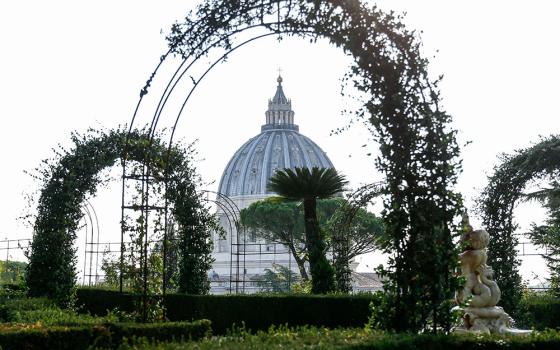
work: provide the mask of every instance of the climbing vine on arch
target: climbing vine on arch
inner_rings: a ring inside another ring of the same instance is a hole
[[[264,33],[302,37],[314,41],[323,38],[353,57],[354,62],[349,71],[346,81],[367,97],[355,115],[364,121],[380,146],[381,155],[376,161],[377,168],[385,175],[385,183],[383,187],[386,229],[392,240],[387,252],[391,256],[388,268],[384,271],[386,296],[374,315],[374,325],[399,331],[450,329],[449,301],[458,283],[453,274],[457,257],[452,238],[456,229],[453,224],[462,207],[461,198],[453,189],[460,169],[459,150],[455,137],[457,132],[450,127],[451,117],[441,108],[438,80],[430,78],[427,71],[428,62],[420,54],[421,43],[415,32],[407,30],[399,17],[391,13],[384,13],[374,6],[368,7],[356,0],[206,0],[183,21],[174,25],[168,39],[171,52],[187,60],[196,60],[214,50],[221,51],[226,56],[239,46],[240,32],[255,32],[255,38]]]
[[[495,167],[493,173],[488,179],[488,184],[483,191],[479,200],[482,214],[483,225],[492,236],[488,248],[488,264],[492,266],[496,273],[496,280],[501,289],[508,292],[502,294],[501,305],[510,313],[514,315],[517,311],[522,292],[522,281],[518,270],[519,262],[517,255],[516,248],[518,241],[514,234],[518,226],[515,222],[513,212],[516,206],[525,196],[524,191],[527,186],[535,181],[545,181],[558,182],[560,178],[560,138],[556,136],[551,136],[530,147],[519,150],[510,155],[502,155],[500,164]]]
[[[135,161],[141,166],[150,166],[155,178],[164,179],[163,171],[167,170],[167,191],[163,194],[171,204],[170,211],[178,226],[179,274],[179,290],[196,294],[205,293],[210,289],[206,276],[212,262],[210,232],[217,224],[208,209],[204,206],[196,189],[199,180],[191,160],[190,151],[176,146],[169,148],[157,135],[152,141],[145,130],[111,130],[107,131],[91,130],[83,135],[72,133],[73,148],[60,150],[54,159],[45,161],[43,167],[39,169],[42,182],[37,209],[26,277],[29,294],[33,296],[45,296],[54,299],[64,306],[71,303],[76,281],[76,253],[74,244],[82,216],[81,205],[90,196],[94,196],[99,185],[108,180],[101,177],[102,170],[110,167],[122,160],[126,143],[126,159]]]

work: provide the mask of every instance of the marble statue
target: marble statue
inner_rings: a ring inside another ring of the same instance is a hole
[[[512,327],[513,320],[501,307],[496,306],[500,299],[501,295],[500,289],[494,279],[492,268],[487,265],[487,248],[490,238],[488,232],[484,230],[473,230],[468,221],[466,213],[463,218],[463,224],[466,232],[462,235],[460,242],[464,250],[459,256],[461,273],[465,280],[464,288],[456,293],[456,300],[459,305],[455,308],[462,314],[462,326],[454,328],[454,332],[469,333],[526,334],[532,332],[527,330],[520,330]]]

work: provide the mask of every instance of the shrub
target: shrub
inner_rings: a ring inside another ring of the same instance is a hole
[[[136,323],[74,326],[70,327],[56,326],[46,327],[39,325],[17,325],[0,328],[0,346],[4,349],[75,349],[98,348],[114,348],[126,343],[133,343],[138,339],[145,339],[151,341],[172,341],[198,340],[211,333],[210,323],[207,319],[191,322],[162,323],[154,324],[140,324]]]
[[[24,284],[20,283],[4,283],[0,285],[0,296],[2,297],[14,295],[23,295],[26,291],[27,293],[27,289]]]
[[[519,326],[533,328],[539,330],[543,330],[546,328],[555,328],[560,329],[560,299],[546,293],[526,293],[521,300],[520,307],[519,317],[516,321]]]
[[[39,323],[43,325],[62,325],[66,326],[90,324],[98,324],[112,321],[116,321],[116,317],[112,316],[107,317],[94,317],[88,314],[79,314],[73,310],[61,309],[50,300],[45,298],[34,298],[20,297],[0,300],[0,321],[5,322],[30,324]]]
[[[27,298],[24,297],[20,298],[14,298],[4,299],[0,301],[0,321],[5,322],[13,322],[19,313],[28,311],[45,309],[54,307],[53,302],[45,298]]]
[[[134,296],[129,293],[120,293],[119,291],[102,289],[86,288],[78,288],[76,292],[76,302],[78,310],[81,311],[88,312],[94,315],[105,315],[109,312],[115,310],[130,313],[135,311]]]
[[[167,318],[172,321],[194,320],[204,318],[212,321],[213,332],[223,334],[234,325],[240,325],[244,323],[250,330],[266,330],[272,325],[279,325],[288,324],[292,326],[314,325],[334,328],[339,327],[361,327],[365,325],[370,314],[369,307],[372,298],[368,295],[350,296],[345,295],[339,296],[326,295],[322,296],[302,295],[255,295],[199,296],[179,294],[168,294],[164,302]],[[83,311],[96,315],[104,315],[109,311],[116,309],[123,311],[130,310],[136,296],[129,294],[121,294],[117,291],[112,291],[88,289],[78,289],[77,296],[78,302],[82,307]]]
[[[0,331],[0,346],[4,349],[82,349],[86,348],[91,345],[93,346],[102,345],[103,341],[110,340],[110,335],[107,329],[103,327],[84,326],[74,327],[54,326],[46,328],[42,326],[30,325],[25,327],[17,326],[10,328],[5,328]]]
[[[223,334],[235,324],[240,325],[244,322],[247,327],[253,330],[265,330],[272,325],[280,325],[301,326],[306,325],[330,327],[361,327],[367,323],[371,314],[369,305],[373,299],[372,294],[352,295],[328,295],[324,296],[302,295],[219,295],[197,296],[178,294],[168,294],[164,303],[166,310],[166,317],[172,321],[186,321],[205,318],[212,321],[214,333]],[[540,329],[560,327],[560,300],[545,294],[528,294],[522,301],[523,314],[516,320],[519,327]],[[132,311],[135,296],[116,291],[80,288],[77,292],[77,298],[83,312],[88,312],[94,315],[104,315],[113,310],[128,312]]]
[[[556,332],[548,332],[522,337],[515,337],[472,335],[394,334],[375,331],[369,331],[362,329],[340,329],[332,330],[321,328],[306,327],[297,329],[272,329],[266,332],[258,332],[254,334],[243,332],[234,333],[224,337],[213,337],[199,342],[148,344],[140,344],[133,348],[139,350],[147,349],[170,350],[188,350],[192,349],[201,350],[219,349],[240,350],[307,349],[336,350],[397,350],[416,350],[420,349],[441,350],[453,349],[458,350],[499,350],[504,349],[513,350],[536,349],[551,350],[560,348],[560,334]]]
[[[9,322],[20,323],[27,323],[31,324],[36,323],[40,323],[46,326],[50,325],[71,326],[77,326],[89,324],[100,324],[111,321],[117,321],[116,317],[110,315],[106,317],[95,317],[88,314],[78,314],[75,312],[54,307],[42,309],[21,311],[12,311],[10,315]]]
[[[216,333],[223,333],[235,324],[240,325],[244,322],[247,328],[254,330],[266,330],[272,325],[279,325],[288,324],[292,326],[314,325],[334,328],[339,327],[361,327],[365,325],[369,315],[368,306],[370,302],[369,297],[353,296],[251,296],[242,295],[222,296],[189,296],[176,294],[168,296],[165,302],[167,309],[167,317],[172,320],[185,320],[203,318],[207,318],[213,321],[213,328]]]
[[[145,338],[150,340],[165,341],[177,341],[198,340],[211,334],[211,322],[208,320],[196,320],[198,321],[186,322],[147,323],[118,323],[109,325],[110,332],[114,343],[121,343],[124,339]]]

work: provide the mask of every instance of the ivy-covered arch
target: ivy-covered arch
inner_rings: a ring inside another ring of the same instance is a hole
[[[560,136],[551,136],[530,147],[519,150],[510,155],[502,155],[500,164],[494,167],[494,172],[488,179],[489,183],[482,193],[480,199],[480,205],[483,225],[492,236],[488,248],[488,264],[492,266],[495,271],[496,280],[501,289],[508,292],[502,294],[501,304],[510,314],[515,314],[521,297],[522,289],[522,281],[518,270],[519,262],[517,255],[516,248],[518,241],[514,234],[518,226],[515,222],[513,212],[517,204],[524,196],[524,190],[532,181],[560,179]]]
[[[354,61],[344,82],[353,85],[364,97],[362,108],[355,112],[355,117],[364,121],[380,146],[380,155],[376,160],[377,167],[385,176],[384,199],[386,228],[391,238],[389,269],[384,271],[386,299],[380,306],[376,325],[400,331],[449,329],[451,320],[448,303],[457,285],[453,272],[457,257],[452,238],[456,228],[452,222],[461,210],[461,198],[453,189],[460,169],[459,150],[455,137],[457,132],[450,126],[451,118],[441,107],[437,79],[430,79],[427,70],[428,61],[420,54],[421,42],[415,32],[406,29],[398,15],[383,12],[374,6],[369,7],[357,0],[203,0],[201,4],[181,22],[175,24],[168,38],[169,49],[141,92],[140,100],[147,94],[153,78],[168,56],[178,55],[182,60],[162,94],[151,123],[154,130],[158,127],[166,104],[181,78],[193,83],[173,123],[170,144],[182,113],[194,90],[213,67],[237,49],[258,39],[273,35],[296,36],[314,41],[323,38],[353,57]],[[206,64],[206,57],[220,57],[201,72],[190,68],[197,64]]]
[[[101,131],[91,130],[84,135],[72,134],[73,147],[69,150],[62,150],[54,160],[44,161],[44,166],[39,170],[43,181],[38,203],[26,277],[30,296],[45,296],[64,304],[70,304],[76,281],[76,255],[74,244],[82,215],[81,206],[88,196],[95,195],[98,185],[108,180],[100,177],[102,170],[113,166],[117,161],[122,162],[126,144],[126,155],[127,159],[150,167],[155,177],[163,178],[163,170],[167,171],[167,184],[166,199],[171,203],[170,210],[179,227],[179,254],[183,253],[181,278],[185,291],[197,294],[207,291],[209,286],[193,280],[206,280],[206,274],[211,265],[211,243],[209,243],[210,231],[214,224],[212,217],[201,204],[199,196],[196,192],[197,177],[191,164],[189,152],[178,147],[169,148],[158,136],[151,140],[145,130],[119,130]],[[198,249],[191,249],[194,245]]]

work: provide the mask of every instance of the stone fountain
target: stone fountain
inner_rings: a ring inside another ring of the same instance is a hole
[[[501,296],[501,290],[493,279],[493,269],[487,265],[487,248],[490,238],[487,230],[473,230],[468,221],[468,217],[465,213],[463,221],[466,230],[461,239],[461,243],[465,250],[459,256],[461,273],[465,278],[465,284],[463,289],[456,293],[456,300],[459,305],[455,308],[462,314],[462,326],[454,328],[454,332],[463,333],[483,333],[524,335],[532,332],[528,330],[520,330],[512,327],[513,319],[501,307],[496,306]]]

